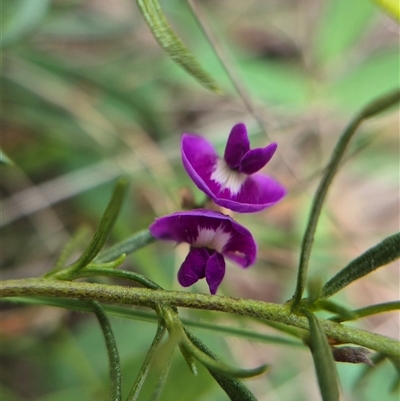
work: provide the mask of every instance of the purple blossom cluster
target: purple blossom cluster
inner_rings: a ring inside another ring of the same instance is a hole
[[[181,141],[181,152],[183,165],[193,182],[216,204],[235,212],[246,213],[257,212],[273,205],[282,199],[286,193],[285,188],[272,178],[258,172],[269,162],[276,150],[277,144],[273,143],[263,148],[251,149],[246,126],[240,122],[232,128],[226,146],[223,158],[219,157],[213,146],[205,139],[195,134],[183,133]],[[223,213],[204,209],[196,209],[191,211],[178,212],[157,219],[149,228],[152,235],[158,239],[174,241],[178,243],[185,242],[190,245],[190,250],[178,273],[178,282],[186,288],[205,277],[211,294],[215,294],[225,274],[225,257],[244,268],[254,264],[256,257],[257,245],[250,231]]]

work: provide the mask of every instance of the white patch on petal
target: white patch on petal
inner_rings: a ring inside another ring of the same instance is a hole
[[[216,182],[224,188],[228,188],[232,195],[237,195],[240,191],[241,188],[247,177],[247,174],[240,173],[231,169],[226,162],[222,159],[218,159],[215,169],[212,174],[210,178]]]
[[[221,253],[223,249],[230,239],[231,238],[231,234],[223,230],[223,228],[219,227],[216,230],[207,228],[202,228],[198,227],[198,235],[195,241],[191,245],[195,247],[205,247],[216,250],[216,251]]]

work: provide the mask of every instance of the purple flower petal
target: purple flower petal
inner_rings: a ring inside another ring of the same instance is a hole
[[[158,218],[149,228],[151,233],[155,238],[180,242],[188,242],[191,246],[191,250],[179,270],[178,279],[183,286],[188,286],[200,279],[206,277],[211,293],[215,293],[223,277],[225,264],[220,258],[227,257],[242,267],[247,267],[254,263],[257,251],[257,246],[250,232],[244,227],[228,216],[218,212],[200,209],[190,211],[174,213],[170,215]]]
[[[224,156],[225,161],[232,169],[236,169],[240,167],[242,157],[250,150],[250,145],[248,137],[247,130],[245,124],[239,123],[234,126],[231,131],[226,145]]]
[[[210,258],[210,255],[206,248],[191,248],[185,260],[182,264],[178,272],[178,281],[183,287],[187,287],[195,283],[200,279],[204,278],[206,274],[206,265]]]
[[[212,256],[209,259],[206,266],[205,273],[206,280],[209,286],[210,292],[213,296],[216,292],[225,274],[225,261],[223,256],[219,252],[214,252]]]
[[[234,196],[227,196],[222,192],[219,197],[214,197],[213,201],[220,206],[242,213],[250,213],[262,210],[275,204],[285,196],[286,190],[282,185],[270,177],[262,174],[254,174],[246,179],[239,193]]]
[[[198,187],[202,191],[212,198],[213,194],[204,180],[208,181],[214,169],[218,159],[218,156],[213,146],[207,141],[201,137],[189,134],[183,134],[181,140],[181,152],[183,165],[190,177]]]
[[[268,163],[274,154],[277,148],[277,143],[273,143],[264,148],[258,148],[250,150],[244,155],[240,163],[239,171],[246,174],[250,175],[256,173]]]
[[[274,143],[264,148],[250,150],[245,124],[238,124],[233,127],[226,147],[224,159],[218,157],[213,146],[207,141],[199,136],[188,134],[183,134],[181,144],[182,162],[189,175],[196,185],[217,204],[237,212],[246,213],[256,212],[271,206],[281,200],[286,193],[285,188],[276,181],[269,177],[254,173],[264,166],[274,154],[277,145]]]
[[[150,225],[149,229],[152,235],[157,239],[170,240],[178,242],[185,242],[196,247],[205,247],[210,249],[214,249],[231,259],[243,267],[246,267],[255,261],[257,249],[256,244],[249,230],[244,227],[235,221],[230,217],[219,212],[202,209],[197,209],[190,211],[178,212],[162,217],[156,219],[154,223]]]

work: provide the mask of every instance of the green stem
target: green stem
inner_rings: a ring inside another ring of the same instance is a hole
[[[108,318],[105,313],[103,309],[98,302],[92,301],[90,303],[95,314],[100,324],[105,340],[109,359],[110,379],[111,384],[110,395],[110,401],[121,401],[122,397],[122,375],[119,356],[118,350],[113,332]]]
[[[337,171],[344,154],[350,141],[354,135],[357,129],[364,120],[373,116],[396,104],[400,99],[400,89],[396,90],[374,101],[368,105],[354,118],[341,136],[333,151],[330,161],[323,175],[314,197],[308,223],[302,240],[300,257],[296,287],[292,302],[292,308],[295,309],[299,306],[300,301],[306,285],[308,266],[317,225],[322,208],[324,202],[329,188]]]
[[[292,313],[287,305],[281,305],[252,300],[174,291],[156,290],[79,282],[67,282],[44,279],[21,279],[19,280],[10,280],[1,282],[0,291],[0,296],[4,297],[23,296],[37,296],[75,298],[86,300],[93,300],[106,303],[145,306],[155,309],[159,306],[182,307],[218,311],[266,319],[305,329],[309,328],[308,322],[305,317]],[[321,319],[320,324],[326,335],[340,343],[352,343],[396,357],[400,357],[399,342],[395,340],[376,334],[367,332],[360,329],[344,326],[335,322]]]
[[[53,276],[52,278],[71,281],[80,278],[96,276],[107,276],[117,278],[125,279],[137,282],[141,284],[147,288],[159,290],[163,289],[159,285],[148,279],[144,276],[140,274],[134,272],[123,270],[116,270],[87,267],[83,269],[78,271],[70,270],[65,270],[61,271]]]
[[[285,337],[259,333],[256,331],[237,327],[225,326],[200,320],[194,320],[186,318],[181,318],[182,323],[190,328],[206,330],[228,336],[237,337],[241,338],[245,340],[273,344],[285,345],[303,348],[305,343]],[[42,305],[58,307],[71,310],[88,312],[93,311],[89,303],[82,301],[71,299],[61,299],[41,297],[15,297],[5,299],[6,301],[30,305]],[[158,323],[158,317],[152,312],[141,310],[136,310],[131,308],[104,304],[102,306],[108,315],[120,318],[132,319],[155,323]],[[304,338],[309,335],[304,329],[300,332],[304,332],[303,336],[297,335],[298,338]],[[299,330],[289,326],[284,326],[295,331]],[[289,331],[283,330],[289,333]]]

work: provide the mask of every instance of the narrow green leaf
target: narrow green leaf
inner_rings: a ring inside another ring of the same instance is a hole
[[[100,272],[105,270],[109,271],[110,270],[114,270],[118,267],[124,262],[126,258],[126,254],[123,253],[116,259],[112,261],[103,263],[91,263],[86,266],[89,268],[95,269]]]
[[[120,278],[130,280],[139,283],[148,288],[155,289],[163,289],[158,285],[144,276],[140,274],[134,272],[123,270],[106,269],[89,267],[89,266],[77,272],[70,276],[71,279],[81,278],[95,276],[107,276],[116,278]]]
[[[339,392],[338,381],[335,363],[333,358],[331,349],[328,343],[326,336],[317,319],[313,314],[306,310],[303,310],[309,322],[310,330],[310,347],[313,358],[318,381],[323,401],[339,401]]]
[[[98,302],[92,301],[90,303],[93,310],[100,324],[106,344],[109,360],[110,379],[111,383],[110,396],[110,401],[121,401],[122,397],[122,375],[118,351],[114,335],[109,320],[106,315],[103,309]]]
[[[341,322],[345,321],[354,320],[377,314],[398,310],[400,310],[400,301],[394,301],[390,302],[372,305],[362,308],[350,311],[351,314],[347,316],[339,315],[328,319],[336,322]]]
[[[161,367],[161,371],[157,371],[158,380],[154,390],[150,398],[150,401],[158,401],[161,395],[161,393],[165,385],[166,381],[172,362],[173,354],[181,339],[181,331],[176,327],[169,327],[169,336],[167,341],[157,348],[155,358],[154,357],[155,365],[155,371]]]
[[[242,382],[235,378],[219,374],[211,369],[208,369],[210,373],[214,378],[220,386],[226,393],[229,397],[231,401],[257,401],[254,395],[244,386]],[[203,352],[213,359],[218,362],[219,361],[215,354],[200,340],[189,331],[190,330],[185,329],[185,332],[191,342]]]
[[[252,377],[257,376],[263,373],[268,369],[268,365],[263,365],[253,369],[243,369],[232,367],[214,359],[209,356],[191,342],[188,338],[186,339],[184,338],[181,343],[181,345],[185,350],[188,354],[190,354],[205,366],[209,370],[211,370],[221,375],[238,378],[248,378]]]
[[[147,229],[140,231],[120,242],[102,251],[98,255],[93,261],[97,263],[102,263],[109,262],[117,258],[124,253],[128,255],[132,253],[146,245],[152,243],[156,239],[149,233],[151,232]]]
[[[62,250],[56,262],[54,267],[48,272],[43,276],[46,278],[51,277],[64,268],[69,257],[71,257],[72,253],[77,250],[78,246],[85,240],[89,233],[88,227],[81,227],[70,239],[65,245]]]
[[[354,317],[354,313],[350,310],[332,301],[324,299],[319,299],[315,304],[315,305],[318,311],[320,309],[335,313],[345,320],[352,320]]]
[[[140,10],[155,38],[163,49],[171,59],[177,63],[187,71],[191,75],[199,81],[205,87],[215,92],[220,93],[221,91],[214,79],[203,69],[197,60],[193,55],[176,35],[171,28],[165,17],[157,0],[136,0]]]
[[[351,262],[324,285],[321,292],[321,297],[328,298],[348,285],[352,282],[370,273],[378,268],[387,264],[392,261],[397,260],[400,256],[400,232],[388,237],[378,244],[371,248]]]
[[[114,225],[120,210],[128,184],[127,178],[121,177],[117,182],[114,189],[112,197],[105,211],[98,227],[90,243],[81,256],[72,266],[74,271],[76,271],[88,265],[96,256],[104,245]],[[118,257],[122,255],[119,253]]]
[[[350,141],[356,132],[360,124],[366,119],[378,114],[395,105],[400,101],[400,90],[397,89],[377,99],[376,99],[363,108],[357,116],[353,119],[340,137],[332,153],[331,158],[324,172],[313,199],[310,214],[302,240],[296,287],[293,297],[292,304],[292,311],[298,307],[307,282],[307,274],[309,262],[315,234],[322,208],[330,186],[337,171]]]
[[[191,355],[200,362],[208,369],[213,371],[219,374],[231,377],[244,378],[253,377],[265,372],[268,367],[264,365],[254,369],[243,369],[232,367],[214,359],[197,347],[190,339],[187,335],[177,314],[169,310],[164,309],[164,318],[169,331],[173,331],[180,332],[180,340],[179,345],[181,350],[184,349],[184,358],[188,361],[187,356]],[[189,367],[192,368],[192,358],[189,358]]]
[[[188,352],[187,348],[186,348],[180,344],[179,346],[181,353],[185,360],[189,368],[193,374],[194,375],[196,376],[198,373],[196,364],[196,360],[192,353]]]
[[[139,395],[146,378],[149,372],[156,350],[163,338],[166,330],[164,325],[159,323],[157,329],[155,336],[151,345],[137,377],[133,385],[128,397],[126,401],[136,401]]]

